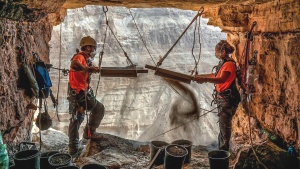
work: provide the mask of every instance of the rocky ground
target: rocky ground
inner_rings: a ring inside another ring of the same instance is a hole
[[[81,142],[84,147],[81,154],[73,159],[73,164],[79,167],[89,163],[95,163],[107,166],[111,169],[142,169],[147,168],[150,162],[150,143],[134,141],[125,139],[115,136],[108,134],[104,134],[104,139],[98,142],[87,140],[81,140]],[[52,129],[42,132],[42,152],[53,151],[67,152],[68,137],[63,133]],[[205,146],[192,146],[192,154],[191,163],[183,165],[183,169],[209,169],[208,150]],[[38,142],[40,136],[36,133],[32,135],[34,141]],[[164,169],[163,165],[158,166],[153,166],[152,169]]]
[[[107,134],[102,134],[105,136],[102,140],[97,142],[84,139],[80,141],[84,148],[78,156],[73,158],[72,164],[79,167],[92,163],[106,166],[110,169],[148,169],[150,162],[150,142],[141,142],[130,140]],[[285,149],[278,147],[278,141],[269,141],[267,140],[259,145],[254,145],[253,148],[256,152],[254,155],[251,147],[246,146],[238,153],[231,152],[230,169],[261,169],[266,168],[261,165],[265,165],[269,169],[299,169],[300,163],[299,158],[290,155]],[[68,136],[62,132],[50,128],[48,131],[42,131],[42,141],[41,152],[54,151],[58,151],[64,153],[68,152]],[[191,162],[187,164],[184,164],[183,169],[208,169],[210,168],[208,156],[208,152],[213,149],[212,147],[198,146],[193,145],[191,148],[192,153],[191,158]],[[39,148],[39,134],[33,129],[32,138],[33,142],[36,143],[36,147]],[[152,169],[164,169],[163,164],[158,166],[153,166]],[[260,159],[260,162],[256,159]]]

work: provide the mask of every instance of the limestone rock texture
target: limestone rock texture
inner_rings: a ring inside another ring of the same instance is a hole
[[[258,50],[256,70],[258,77],[255,82],[255,92],[252,98],[252,102],[241,103],[233,120],[233,129],[231,144],[231,148],[235,153],[244,148],[250,147],[249,128],[250,124],[254,144],[263,144],[265,139],[260,129],[264,128],[283,140],[283,145],[292,144],[299,150],[300,144],[300,138],[299,134],[300,124],[299,113],[300,109],[299,100],[299,75],[300,69],[299,62],[300,48],[299,44],[300,38],[300,0],[281,0],[217,1],[177,1],[173,0],[163,1],[125,1],[58,1],[54,0],[40,1],[22,1],[0,1],[0,8],[0,54],[0,107],[1,117],[0,126],[5,142],[17,142],[27,139],[31,124],[32,112],[28,112],[25,107],[30,101],[21,91],[17,90],[18,67],[16,47],[20,45],[25,47],[26,55],[32,60],[32,51],[36,52],[45,61],[49,61],[49,43],[53,26],[63,22],[66,13],[66,9],[82,7],[86,5],[103,5],[141,8],[152,7],[170,7],[197,11],[202,6],[206,7],[203,17],[210,19],[208,24],[220,27],[227,35],[227,40],[235,46],[236,51],[233,55],[242,71],[245,67],[244,48],[246,40],[245,35],[254,21],[258,24],[253,30],[253,41],[249,56],[253,55],[254,50]]]

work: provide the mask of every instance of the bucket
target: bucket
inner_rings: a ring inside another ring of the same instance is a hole
[[[181,145],[182,146],[186,148],[188,152],[188,153],[185,159],[184,163],[190,163],[191,159],[192,152],[191,148],[192,146],[192,142],[188,140],[175,140],[177,141],[173,141],[171,144]]]
[[[58,169],[80,169],[78,167],[74,166],[65,166],[57,168]]]
[[[171,144],[172,145],[168,145],[165,149],[165,153],[164,166],[165,169],[181,169],[185,160],[186,157],[188,153],[187,149],[184,147],[179,145]]]
[[[107,167],[102,165],[96,164],[88,164],[83,166],[82,165],[81,169],[109,169]]]
[[[169,145],[168,143],[161,141],[151,141],[150,150],[150,160],[151,162],[159,149],[162,149],[157,157],[154,162],[154,166],[155,165],[157,166],[163,164],[164,162],[164,157],[165,153],[164,150],[167,145]]]
[[[37,150],[24,150],[19,152],[15,154],[14,153],[13,160],[14,158],[15,168],[30,169],[40,169],[40,162],[39,151]]]
[[[55,154],[60,152],[58,151],[48,151],[50,152],[45,152],[40,155],[40,169],[51,169],[51,165],[50,165],[48,160],[50,156],[54,155]]]
[[[52,155],[51,155],[48,160],[49,164],[51,165],[51,169],[54,169],[65,166],[70,166],[72,161],[72,159],[71,155],[64,153],[57,153]]]
[[[229,161],[230,153],[228,151],[220,150],[213,150],[215,151],[210,151],[208,154],[209,157],[210,169],[228,169],[229,167]]]

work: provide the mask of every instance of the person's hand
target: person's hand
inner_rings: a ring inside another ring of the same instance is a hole
[[[88,72],[91,73],[99,73],[100,71],[100,69],[101,68],[92,66],[88,68]]]
[[[200,84],[207,82],[207,80],[206,76],[202,75],[195,75],[194,80],[195,81]]]

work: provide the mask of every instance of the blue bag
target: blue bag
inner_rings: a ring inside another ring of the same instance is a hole
[[[33,66],[35,72],[36,80],[38,84],[39,88],[39,97],[42,98],[47,98],[49,96],[50,92],[50,87],[52,87],[52,83],[50,78],[48,70],[45,65],[44,62],[36,62]]]

